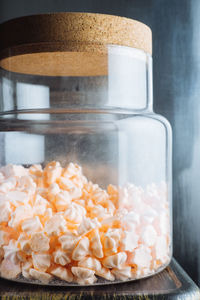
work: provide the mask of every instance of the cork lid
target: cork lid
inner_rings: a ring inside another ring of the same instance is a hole
[[[109,15],[89,13],[51,13],[18,18],[6,22],[0,25],[0,67],[7,70],[18,73],[54,76],[91,76],[106,75],[108,66],[108,45],[120,45],[139,49],[151,54],[152,52],[152,38],[150,28],[141,22],[123,17]]]

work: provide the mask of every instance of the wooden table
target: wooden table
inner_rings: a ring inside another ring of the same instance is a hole
[[[45,300],[49,299],[58,300],[64,299],[67,300],[85,300],[96,299],[109,300],[113,299],[118,300],[124,300],[139,299],[137,300],[159,299],[196,300],[196,299],[200,300],[200,291],[199,289],[175,260],[173,259],[169,267],[160,273],[152,277],[132,282],[116,284],[100,286],[86,287],[66,287],[44,286],[25,284],[8,281],[9,280],[0,279],[0,299],[4,300],[17,299],[26,299],[35,300],[40,299]]]

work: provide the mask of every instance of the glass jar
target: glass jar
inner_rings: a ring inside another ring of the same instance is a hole
[[[13,280],[40,284],[63,285],[85,285],[113,283],[138,279],[150,276],[162,270],[169,264],[172,253],[171,222],[171,131],[169,123],[161,116],[154,113],[152,109],[152,78],[151,31],[146,25],[130,19],[114,16],[83,13],[59,13],[25,17],[9,21],[0,26],[0,73],[0,106],[0,269],[1,277]]]

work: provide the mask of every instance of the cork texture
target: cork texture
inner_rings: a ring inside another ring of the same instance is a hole
[[[140,22],[127,18],[109,15],[88,13],[53,13],[49,14],[36,15],[14,19],[6,22],[0,25],[0,66],[5,69],[19,73],[62,76],[67,75],[77,76],[78,73],[80,76],[93,75],[105,75],[107,71],[107,45],[117,45],[126,46],[139,49],[151,54],[152,52],[152,37],[150,28]]]

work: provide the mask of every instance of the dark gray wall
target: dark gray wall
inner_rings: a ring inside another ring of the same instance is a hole
[[[155,111],[160,113],[168,118],[173,127],[174,139],[173,138],[174,147],[173,160],[174,188],[174,255],[194,280],[200,285],[200,170],[200,51],[200,0],[102,0],[98,1],[92,0],[79,1],[75,0],[36,0],[32,1],[24,0],[0,0],[0,22],[19,16],[38,13],[57,11],[82,11],[114,14],[138,19],[151,27],[153,32],[154,64],[154,105]]]

